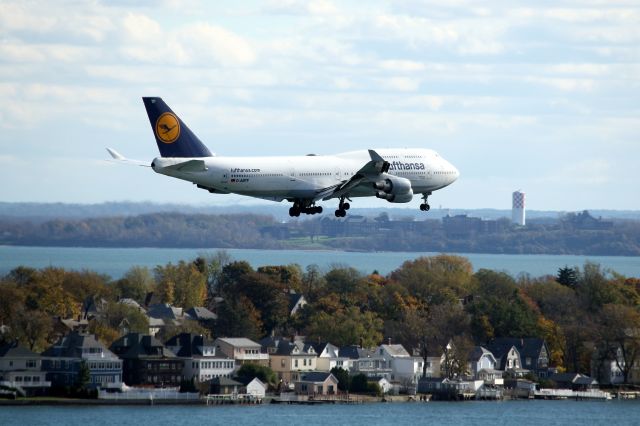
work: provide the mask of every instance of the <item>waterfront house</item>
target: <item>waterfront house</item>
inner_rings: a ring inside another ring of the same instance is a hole
[[[598,381],[588,376],[578,373],[557,373],[550,376],[549,379],[556,383],[557,387],[560,388],[570,389],[576,391],[586,391],[598,388]]]
[[[504,384],[503,371],[490,368],[483,368],[476,373],[475,374],[475,378],[483,381],[485,385],[494,386],[503,386]]]
[[[520,356],[521,368],[531,371],[539,377],[543,378],[548,377],[550,372],[549,365],[549,349],[544,339],[536,338],[496,338],[488,347],[492,349],[492,345],[513,346],[518,350]]]
[[[74,386],[78,381],[78,376],[83,363],[88,367],[90,374],[90,382],[86,385],[91,388],[120,388],[122,384],[123,367],[122,362],[116,355],[109,350],[91,334],[75,331],[61,338],[53,345],[43,352],[42,369],[47,372],[47,380],[51,381],[54,387]]]
[[[18,342],[6,342],[0,345],[0,386],[10,387],[18,390],[18,392],[24,396],[42,395],[46,393],[51,386],[51,382],[46,379],[46,371],[42,371],[42,356],[18,344]]]
[[[257,398],[264,398],[266,394],[267,386],[266,384],[256,377],[252,380],[246,385],[246,393],[253,396]]]
[[[233,359],[236,361],[236,365],[240,366],[246,363],[252,363],[267,366],[269,365],[269,353],[262,353],[262,348],[260,344],[249,339],[241,337],[235,338],[223,337],[225,338],[218,338],[213,342],[217,353],[221,355],[223,354],[228,357]]]
[[[515,372],[519,372],[523,371],[520,357],[520,353],[516,347],[508,341],[498,340],[484,346],[495,356],[496,364],[495,368],[504,371]]]
[[[209,383],[210,390],[209,393],[216,395],[236,395],[244,392],[244,385],[241,383],[226,377],[217,377],[210,380]]]
[[[215,346],[213,341],[202,336],[190,333],[181,333],[168,340],[164,345],[185,362],[182,372],[183,379],[189,381],[193,380],[198,383],[204,382],[216,377],[231,377],[235,369],[235,360],[224,356],[217,356]]]
[[[392,383],[394,383],[400,387],[408,390],[410,388],[414,391],[418,380],[422,375],[424,358],[417,356],[412,356],[401,344],[382,344],[375,351],[388,362],[391,368],[391,375],[387,378]],[[429,371],[429,358],[427,361]],[[430,370],[428,373],[432,373]]]
[[[495,370],[497,366],[497,361],[491,351],[486,348],[482,346],[475,346],[470,354],[469,359],[469,364],[468,369],[473,378],[479,378],[478,373],[482,370]]]
[[[123,360],[123,381],[130,386],[138,386],[142,385],[160,387],[179,387],[183,379],[182,374],[184,366],[184,360],[178,357],[153,336],[136,333],[130,333],[113,342],[110,349]]]
[[[319,343],[311,343],[317,355],[316,364],[316,370],[319,371],[329,372],[334,368],[340,368],[349,371],[351,367],[350,358],[339,355],[340,348],[328,342],[321,342]]]
[[[600,345],[594,349],[591,360],[591,375],[604,385],[611,385],[622,384],[624,381],[624,374],[622,369],[625,365],[625,361],[621,349],[619,345]],[[634,371],[632,369],[630,376],[632,380]]]
[[[269,364],[271,368],[277,375],[279,380],[283,382],[285,386],[300,379],[300,375],[304,373],[316,370],[316,363],[317,355],[312,345],[307,344],[300,340],[296,340],[292,342],[285,340],[281,340],[275,352],[269,355],[270,359]]]
[[[351,345],[340,348],[338,356],[350,359],[350,373],[353,375],[361,373],[368,377],[384,377],[391,381],[391,374],[392,376],[391,362],[378,352],[362,348],[354,345]]]
[[[313,396],[318,395],[333,395],[337,393],[338,389],[338,379],[332,374],[328,372],[310,372],[302,374],[299,380],[295,382],[295,393],[300,394]]]

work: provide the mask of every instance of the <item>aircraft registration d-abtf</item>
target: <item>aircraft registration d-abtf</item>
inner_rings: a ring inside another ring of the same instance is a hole
[[[353,198],[374,196],[392,203],[406,203],[411,201],[415,195],[421,194],[420,210],[427,211],[431,208],[427,201],[432,192],[450,185],[458,178],[459,172],[454,166],[431,149],[372,149],[332,155],[319,155],[267,157],[227,157],[215,156],[168,106],[160,97],[144,97],[143,100],[161,156],[154,159],[149,165],[155,172],[194,183],[200,188],[215,194],[239,194],[279,202],[286,200],[293,203],[289,211],[290,216],[321,213],[323,209],[317,202],[335,199],[339,201],[335,216],[344,218]],[[114,160],[148,166],[148,163],[127,159],[112,149],[106,148]]]

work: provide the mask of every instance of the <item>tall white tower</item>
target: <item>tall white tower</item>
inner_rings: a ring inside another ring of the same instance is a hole
[[[525,193],[519,190],[512,193],[512,221],[513,223],[521,226],[525,226]]]

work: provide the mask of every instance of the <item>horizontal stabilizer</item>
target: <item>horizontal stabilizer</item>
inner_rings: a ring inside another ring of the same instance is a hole
[[[107,147],[106,149],[112,158],[114,162],[122,163],[147,167],[151,167],[149,163],[142,161],[129,159],[125,157],[113,149]]]

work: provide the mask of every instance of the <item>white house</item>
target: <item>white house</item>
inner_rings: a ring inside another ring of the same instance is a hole
[[[46,380],[46,371],[42,371],[42,357],[38,354],[31,351],[15,343],[6,343],[0,345],[0,385],[21,389],[27,395],[32,395],[45,393],[47,389],[51,387],[51,382]]]
[[[189,333],[182,333],[173,337],[166,342],[165,346],[173,352],[178,357],[184,359],[183,376],[187,381],[193,379],[197,382],[204,382],[214,378],[224,377],[230,378],[235,370],[236,366],[235,360],[224,355],[217,355],[214,342],[201,336]]]
[[[257,398],[264,398],[266,394],[267,385],[265,384],[256,377],[252,381],[247,384],[246,389],[247,394],[251,395]]]
[[[479,378],[478,373],[482,370],[495,370],[497,366],[497,361],[494,355],[489,350],[482,346],[475,346],[469,357],[469,366],[468,366],[470,374],[475,378]]]
[[[340,348],[330,343],[326,342],[324,343],[320,343],[312,344],[317,354],[316,365],[316,370],[319,371],[328,372],[335,368],[341,368],[347,371],[351,370],[351,358],[339,355]]]

